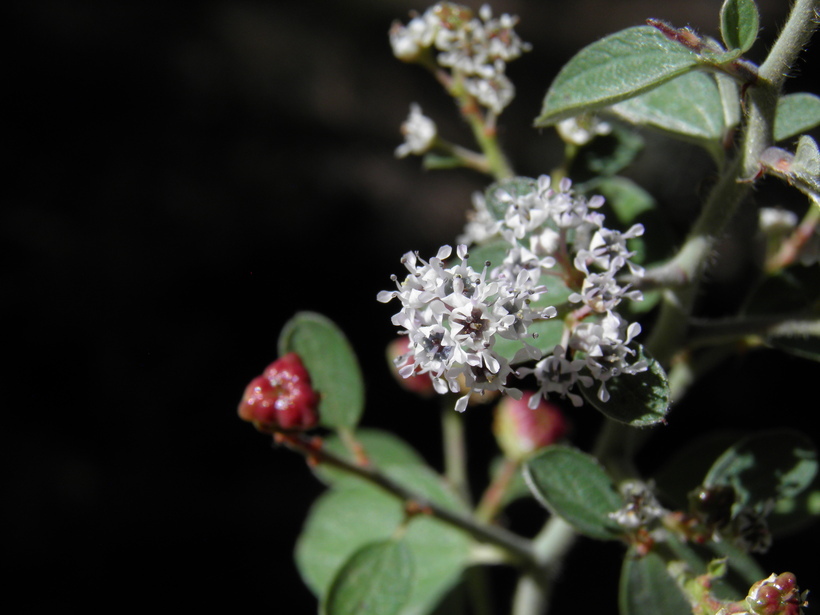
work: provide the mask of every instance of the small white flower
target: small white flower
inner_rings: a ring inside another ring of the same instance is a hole
[[[611,126],[607,123],[599,120],[594,116],[585,114],[565,119],[561,121],[556,125],[556,129],[561,137],[565,142],[579,146],[585,145],[591,141],[597,136],[608,135],[611,131]]]
[[[426,153],[431,147],[435,141],[437,134],[437,130],[436,125],[433,120],[423,114],[419,105],[413,102],[408,119],[401,125],[401,131],[405,138],[405,142],[396,148],[395,153],[396,157],[402,158],[412,153],[418,155]]]

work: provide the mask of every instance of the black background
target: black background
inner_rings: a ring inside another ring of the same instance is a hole
[[[391,21],[424,6],[400,0],[294,3],[215,0],[197,3],[35,1],[13,2],[6,43],[4,159],[0,270],[7,357],[2,383],[5,417],[1,448],[7,460],[5,558],[13,592],[22,591],[30,611],[51,608],[66,612],[140,608],[228,608],[234,611],[315,612],[314,602],[292,565],[292,547],[311,501],[322,490],[299,457],[277,448],[234,415],[244,385],[274,359],[278,330],[295,311],[316,310],[331,316],[345,330],[360,356],[368,387],[367,425],[395,429],[440,465],[438,419],[435,404],[419,405],[391,382],[382,351],[394,334],[388,319],[394,310],[375,301],[407,249],[429,256],[460,232],[471,193],[484,179],[468,172],[423,172],[417,159],[395,161],[392,154],[411,101],[418,101],[446,137],[469,145],[469,136],[442,92],[422,70],[393,60],[386,33]],[[493,5],[523,17],[518,32],[536,48],[508,70],[520,93],[503,117],[501,138],[521,174],[544,174],[561,159],[555,134],[529,128],[549,83],[560,66],[585,43],[653,16],[716,36],[719,2],[563,2],[518,0]],[[757,429],[788,424],[818,436],[816,396],[809,393],[816,367],[786,356],[756,352],[729,361],[723,377],[709,377],[673,414],[640,460],[647,472],[672,448],[711,427]],[[655,194],[685,232],[709,169],[692,148],[661,144],[635,177]],[[569,561],[559,605],[578,605],[579,592],[600,587],[600,612],[613,612],[618,549],[593,550],[585,541]],[[766,570],[793,569],[801,585],[820,591],[817,528],[779,543],[764,560]],[[710,282],[718,299],[703,310],[720,314],[733,299],[724,283],[751,261],[740,240],[728,240]],[[491,450],[488,409],[475,408],[468,415],[475,451]],[[599,421],[592,409],[571,410],[577,444],[588,448]],[[785,18],[786,2],[761,1],[763,36],[769,41]],[[789,88],[813,90],[816,49],[810,51]],[[525,508],[518,512],[523,529],[538,527],[541,511]]]

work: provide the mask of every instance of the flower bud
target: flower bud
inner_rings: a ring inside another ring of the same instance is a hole
[[[278,359],[267,367],[261,376],[253,379],[246,388],[238,408],[238,413],[241,419],[251,422],[261,431],[297,431],[311,429],[318,423],[318,412],[319,394],[311,387],[311,379],[300,358],[296,353],[289,353]]]
[[[493,430],[500,448],[506,457],[516,460],[523,460],[541,448],[557,442],[567,433],[568,423],[560,409],[556,405],[541,399],[538,405],[532,410],[528,405],[530,398],[538,393],[526,392],[520,400],[505,396],[496,408],[494,426]]]
[[[806,606],[806,591],[802,595],[796,584],[796,579],[794,573],[786,572],[779,575],[772,574],[767,578],[757,582],[752,586],[746,599],[746,604],[754,615],[798,615],[803,612],[802,607]]]
[[[388,345],[386,354],[389,361],[392,373],[402,388],[426,398],[431,397],[435,394],[433,383],[428,374],[412,375],[406,378],[403,377],[399,374],[396,361],[401,357],[407,354],[410,349],[410,342],[408,336],[402,336],[397,338]]]

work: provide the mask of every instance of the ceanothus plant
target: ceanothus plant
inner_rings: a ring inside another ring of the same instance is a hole
[[[431,256],[408,251],[400,260],[406,271],[376,297],[396,310],[391,319],[401,337],[390,347],[396,376],[414,393],[443,399],[444,473],[437,472],[410,446],[394,434],[358,427],[364,406],[363,382],[354,352],[343,334],[327,317],[303,311],[285,325],[279,340],[280,358],[249,384],[239,408],[240,417],[307,458],[316,476],[330,487],[313,506],[296,549],[297,566],[326,614],[491,613],[481,566],[508,565],[520,574],[510,610],[515,615],[532,615],[548,611],[562,564],[579,536],[624,544],[619,601],[621,615],[799,614],[808,602],[793,573],[762,571],[753,554],[766,551],[782,530],[801,526],[820,513],[817,450],[797,430],[758,431],[716,447],[695,442],[652,481],[635,470],[633,455],[694,383],[733,349],[764,345],[814,361],[820,360],[820,150],[807,131],[820,124],[820,97],[807,93],[783,94],[784,79],[816,27],[820,0],[797,0],[772,49],[759,67],[743,57],[759,35],[755,0],[725,0],[720,11],[722,42],[656,19],[605,37],[578,52],[550,84],[534,126],[555,128],[565,144],[565,163],[538,177],[517,176],[497,139],[497,121],[516,93],[505,66],[531,49],[516,33],[517,18],[442,2],[391,27],[388,38],[397,59],[427,68],[454,101],[478,144],[475,150],[446,141],[418,104],[412,102],[396,157],[421,156],[426,169],[468,168],[489,176],[489,187],[474,196],[463,234]],[[646,260],[653,230],[637,220],[656,206],[651,194],[619,172],[633,162],[642,130],[698,145],[716,166],[716,177],[685,240],[654,263]],[[765,260],[737,315],[714,322],[697,316],[694,308],[718,242],[757,183],[769,175],[797,189],[794,209],[759,208],[759,231],[767,239]],[[474,501],[468,488],[464,426],[474,404],[496,402],[494,430],[500,451],[484,493]],[[544,526],[532,537],[505,528],[503,511],[513,500],[529,496],[544,505]],[[594,448],[586,453],[570,443],[566,412],[588,412],[590,406],[606,417]],[[711,466],[687,495],[674,487],[692,459],[711,455]],[[453,599],[469,583],[466,602]]]

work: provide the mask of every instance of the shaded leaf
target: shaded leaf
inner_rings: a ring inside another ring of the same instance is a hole
[[[331,586],[326,599],[324,612],[328,615],[394,615],[399,613],[409,598],[413,582],[413,563],[411,551],[403,541],[387,540],[366,545],[354,553],[339,571]]]
[[[697,67],[699,60],[697,55],[680,44],[671,40],[655,28],[648,26],[638,26],[612,34],[584,48],[566,64],[555,79],[545,97],[541,113],[535,121],[535,126],[548,126],[568,117],[614,104],[647,91]]]
[[[341,330],[328,318],[314,312],[299,312],[285,325],[279,337],[279,354],[283,355],[289,352],[297,352],[309,373],[313,387],[322,396],[319,407],[320,424],[329,428],[354,428],[360,419],[364,405],[364,386],[360,368],[355,353]]]
[[[765,338],[767,344],[778,349],[802,358],[820,362],[820,319],[816,318],[812,320],[795,320],[785,321],[770,329]]]
[[[605,540],[618,539],[625,531],[608,515],[623,507],[623,498],[617,491],[611,479],[596,459],[576,449],[563,446],[551,446],[525,463],[524,475],[530,489],[538,500],[553,513],[559,515],[580,533],[593,538]]]
[[[632,375],[626,374],[613,378],[605,384],[610,395],[609,401],[603,402],[598,398],[598,384],[588,388],[581,386],[581,391],[587,402],[611,419],[637,427],[644,427],[663,422],[670,406],[670,391],[666,374],[660,364],[651,357],[641,345],[637,345],[636,360],[648,361],[648,370]]]
[[[739,49],[742,53],[747,51],[755,42],[759,28],[759,14],[754,0],[725,0],[720,10],[721,32],[724,41],[729,49]]]
[[[632,163],[638,154],[643,148],[644,140],[637,132],[630,128],[614,123],[610,133],[599,137],[583,148],[572,167],[573,177],[579,177],[584,173],[592,173],[594,177],[605,176],[613,176]]]
[[[356,440],[362,445],[364,454],[372,465],[389,470],[403,466],[426,467],[426,463],[422,456],[406,442],[392,433],[375,429],[361,429],[356,431]],[[325,465],[320,464],[313,468],[314,472],[324,483],[338,487],[362,484],[362,479],[343,471]],[[323,447],[349,461],[356,462],[354,454],[350,452],[339,437],[334,434],[323,440]]]
[[[296,547],[296,562],[303,579],[320,600],[326,595],[336,574],[354,552],[369,543],[389,539],[405,518],[404,505],[396,498],[362,481],[359,485],[347,483],[342,488],[329,490],[314,503]],[[428,612],[459,579],[463,569],[468,563],[471,540],[466,534],[433,518],[421,515],[411,521],[403,538],[411,552],[415,566],[415,583],[407,605],[401,610],[402,615],[420,615]],[[446,488],[438,476],[423,467],[400,466],[395,468],[387,467],[384,472],[420,494],[439,504],[463,512],[467,511],[455,495]]]
[[[725,451],[713,464],[704,480],[704,487],[731,486],[738,493],[734,511],[764,503],[770,499],[777,501],[784,498],[791,498],[802,492],[814,479],[818,469],[817,453],[811,441],[799,432],[787,430],[761,432],[745,438]]]
[[[808,131],[820,124],[820,97],[810,93],[801,92],[785,95],[778,100],[774,128],[774,137],[776,141],[784,140],[798,135]]]
[[[633,223],[641,214],[654,208],[656,204],[654,198],[645,190],[629,178],[618,176],[611,176],[589,181],[584,184],[584,191],[589,194],[599,194],[605,197],[606,201],[612,209],[619,222],[625,226]]]
[[[428,153],[423,156],[422,163],[423,168],[429,170],[437,170],[459,168],[464,166],[463,160],[455,156],[443,155],[431,153]]]
[[[636,556],[632,551],[625,556],[621,573],[619,596],[619,607],[620,615],[692,615],[692,609],[674,580],[667,571],[664,561],[658,553],[652,552],[643,557]]]

